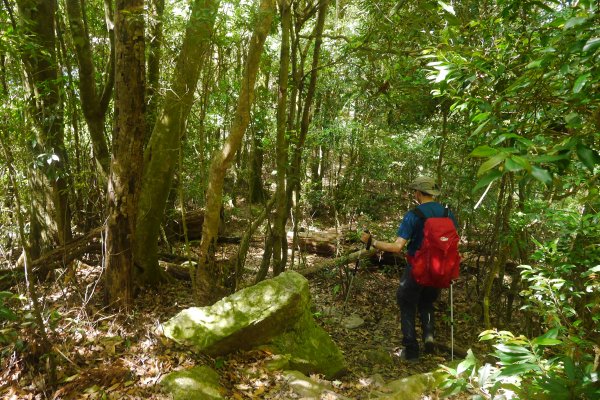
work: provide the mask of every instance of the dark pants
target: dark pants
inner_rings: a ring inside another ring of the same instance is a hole
[[[422,330],[422,338],[425,339],[428,335],[433,337],[434,331],[434,309],[433,304],[439,295],[441,289],[421,286],[413,279],[411,272],[411,266],[407,265],[400,282],[400,285],[397,291],[397,303],[400,308],[401,320],[401,328],[403,336],[402,343],[405,348],[407,358],[415,358],[419,356],[419,345],[417,339],[416,328],[416,311],[419,311]]]

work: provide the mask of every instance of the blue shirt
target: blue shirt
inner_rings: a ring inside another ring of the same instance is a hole
[[[419,217],[413,210],[409,210],[404,217],[397,231],[397,236],[409,241],[407,247],[407,251],[409,255],[413,256],[420,247],[423,239],[423,234],[424,220]],[[443,217],[445,212],[445,208],[442,204],[435,202],[428,202],[422,204],[417,207],[426,217]],[[448,215],[452,220],[456,228],[457,227],[457,223],[453,213],[450,210]]]

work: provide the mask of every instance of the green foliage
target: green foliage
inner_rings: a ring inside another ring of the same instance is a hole
[[[424,51],[424,59],[429,60],[430,79],[436,95],[452,99],[452,112],[467,114],[471,122],[471,136],[480,143],[470,155],[486,159],[476,174],[481,178],[474,190],[485,186],[506,173],[517,174],[522,177],[530,176],[546,185],[552,185],[561,180],[570,165],[574,168],[570,173],[585,174],[584,168],[591,174],[600,162],[597,145],[592,138],[600,128],[597,117],[598,97],[594,95],[599,84],[598,55],[600,30],[598,6],[592,2],[579,2],[572,6],[562,6],[553,1],[496,1],[491,3],[481,3],[472,9],[466,8],[467,2],[459,6],[465,8],[452,14],[446,4],[439,2],[448,24],[441,34],[441,44]]]
[[[546,219],[545,228],[550,229],[549,236],[556,235],[557,239],[541,242],[534,239],[537,249],[531,258],[537,263],[532,265],[523,265],[521,274],[525,285],[521,295],[524,300],[523,310],[530,315],[538,316],[542,323],[541,329],[547,329],[546,333],[531,340],[523,336],[515,336],[511,332],[491,330],[480,333],[480,340],[493,340],[495,351],[491,355],[497,359],[497,363],[480,365],[472,352],[455,368],[443,367],[447,375],[443,386],[447,394],[453,394],[463,391],[474,393],[476,398],[567,399],[593,399],[600,395],[599,377],[594,362],[594,343],[600,335],[600,279],[600,253],[597,245],[600,241],[600,232],[597,228],[600,214],[546,210],[541,217]],[[516,227],[528,224],[526,216],[522,215],[512,223]]]
[[[505,398],[528,399],[595,399],[600,393],[598,372],[594,370],[593,357],[589,355],[576,359],[564,352],[565,339],[560,337],[557,327],[532,340],[522,336],[515,337],[511,332],[492,330],[485,331],[480,334],[480,341],[493,340],[495,351],[492,355],[498,360],[495,365],[487,363],[481,365],[470,349],[466,358],[456,368],[442,367],[446,374],[442,387],[445,395],[451,395],[466,391],[470,392],[478,399],[498,399]]]
[[[3,357],[8,355],[15,350],[23,350],[24,344],[20,338],[20,332],[21,327],[32,323],[32,317],[18,308],[17,304],[24,299],[20,296],[8,291],[0,291],[0,355]]]

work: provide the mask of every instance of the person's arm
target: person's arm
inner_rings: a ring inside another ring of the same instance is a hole
[[[407,242],[407,240],[401,237],[397,237],[396,241],[392,243],[393,242],[386,242],[377,240],[373,238],[371,244],[371,246],[379,250],[395,253],[400,253],[405,246]],[[371,235],[365,232],[361,233],[361,241],[366,244]]]

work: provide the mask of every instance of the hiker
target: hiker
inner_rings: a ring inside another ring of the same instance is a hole
[[[450,228],[455,231],[457,224],[453,214],[441,204],[434,201],[434,197],[439,195],[440,191],[434,179],[427,176],[420,176],[409,185],[410,189],[414,190],[414,197],[418,204],[417,208],[406,213],[397,231],[397,239],[392,243],[373,239],[369,233],[365,232],[361,233],[361,241],[367,243],[371,238],[371,245],[379,250],[395,253],[400,253],[406,245],[409,261],[405,269],[396,295],[397,303],[400,309],[402,338],[403,349],[400,355],[402,359],[416,361],[419,356],[419,345],[415,328],[416,312],[419,311],[422,330],[422,337],[425,353],[432,353],[434,349],[434,304],[440,293],[439,287],[447,287],[443,285],[437,287],[420,285],[413,276],[411,261],[421,246],[426,218],[447,216],[451,219]],[[455,274],[452,278],[456,277],[458,273],[458,263]]]

